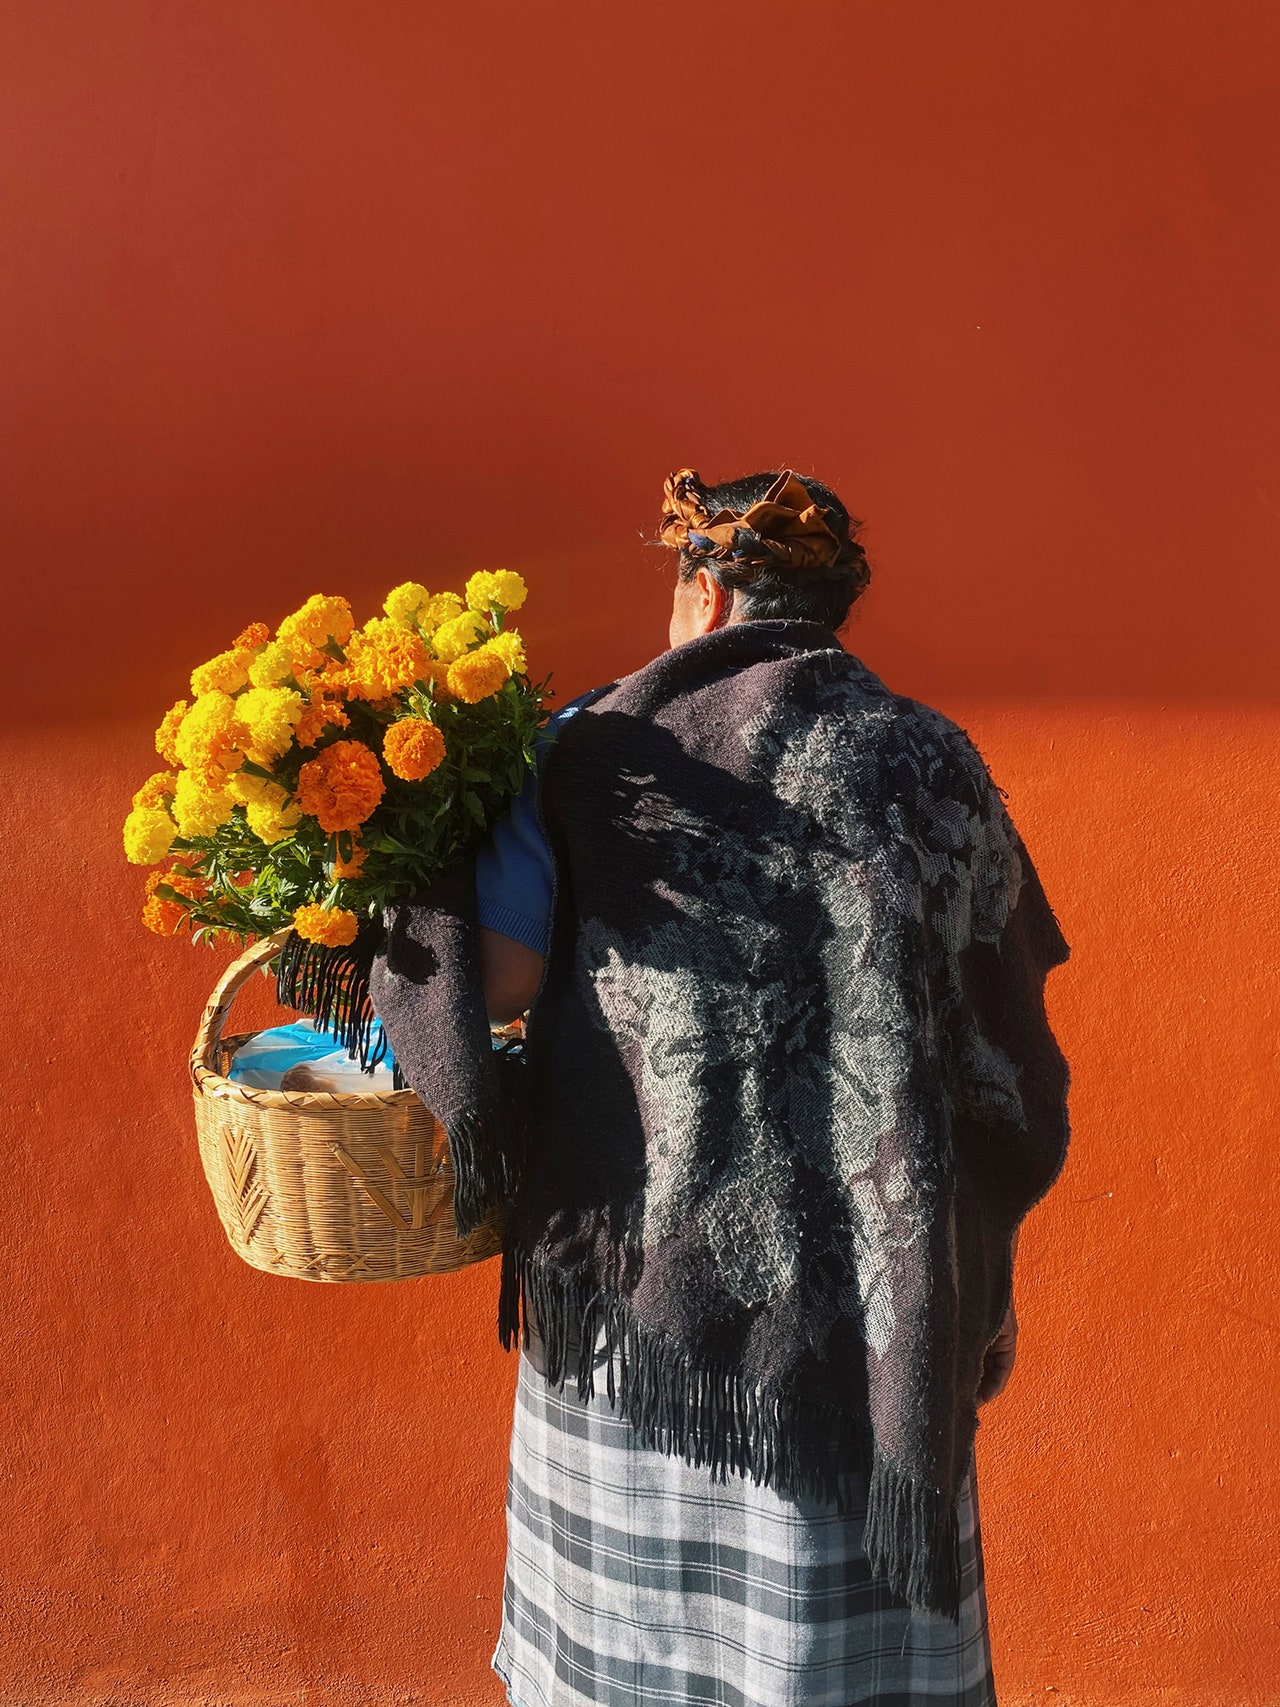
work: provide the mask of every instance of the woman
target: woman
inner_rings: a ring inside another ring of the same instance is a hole
[[[1013,1363],[1012,1263],[1020,1220],[1056,1179],[1065,1157],[1067,1068],[1043,1017],[1043,977],[1069,953],[1031,863],[976,749],[949,719],[890,690],[834,638],[869,576],[848,512],[828,488],[784,470],[708,488],[687,468],[667,480],[661,536],[679,565],[667,654],[558,714],[539,775],[465,878],[394,922],[374,993],[402,1069],[446,1124],[457,1167],[460,1229],[498,1198],[509,1203],[498,1329],[506,1345],[522,1339],[508,1486],[508,1554],[502,1629],[493,1662],[515,1707],[661,1702],[753,1707],[993,1701],[973,1454],[978,1407],[1002,1389]],[[496,1022],[528,1010],[526,1079],[518,1107],[478,1038],[483,1010]]]

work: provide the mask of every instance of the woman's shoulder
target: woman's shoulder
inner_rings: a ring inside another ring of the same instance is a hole
[[[566,722],[580,711],[611,691],[617,683],[611,682],[586,691],[575,698],[552,710],[541,730],[540,737],[544,742],[553,739]]]
[[[960,768],[974,782],[984,786],[993,786],[989,768],[976,740],[956,719],[934,706],[905,694],[893,693],[890,697],[893,709],[888,732],[895,747],[909,746],[920,753],[921,757],[936,762],[949,761]]]

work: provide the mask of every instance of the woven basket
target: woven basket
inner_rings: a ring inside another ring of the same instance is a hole
[[[253,1267],[272,1273],[328,1282],[385,1281],[453,1271],[500,1252],[504,1217],[496,1209],[466,1241],[457,1236],[452,1207],[455,1177],[443,1128],[412,1090],[358,1094],[258,1090],[226,1078],[228,1063],[244,1037],[222,1038],[223,1024],[237,991],[278,951],[287,932],[255,943],[222,975],[203,1016],[190,1060],[201,1161],[222,1223],[234,1251]]]

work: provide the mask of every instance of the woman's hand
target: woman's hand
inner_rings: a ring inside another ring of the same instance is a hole
[[[1007,1384],[1015,1363],[1018,1326],[1012,1298],[1005,1319],[999,1331],[986,1350],[982,1376],[977,1397],[979,1407],[1000,1394]]]

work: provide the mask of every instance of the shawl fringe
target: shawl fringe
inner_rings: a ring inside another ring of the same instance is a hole
[[[519,1335],[528,1347],[530,1305],[544,1348],[547,1381],[563,1390],[574,1364],[579,1398],[593,1396],[597,1340],[603,1327],[609,1402],[623,1411],[645,1444],[708,1469],[723,1482],[730,1469],[783,1492],[826,1499],[848,1515],[858,1509],[858,1469],[866,1469],[868,1443],[864,1424],[828,1405],[765,1393],[727,1365],[695,1365],[671,1336],[637,1321],[626,1300],[507,1245],[503,1252],[499,1307],[499,1336],[508,1351]]]
[[[504,1350],[530,1343],[529,1306],[542,1339],[546,1381],[562,1391],[572,1372],[580,1400],[594,1396],[594,1366],[600,1344],[607,1352],[608,1401],[628,1418],[643,1445],[678,1456],[724,1482],[731,1470],[786,1495],[818,1498],[849,1516],[865,1511],[864,1545],[870,1568],[911,1604],[959,1621],[959,1523],[955,1503],[900,1471],[875,1451],[866,1421],[819,1402],[765,1392],[728,1366],[695,1366],[672,1337],[636,1321],[626,1301],[509,1244],[503,1250],[499,1303],[499,1334]]]
[[[370,970],[383,930],[376,921],[362,919],[356,939],[351,945],[334,947],[308,942],[292,930],[279,951],[277,985],[280,1002],[307,1015],[321,1028],[337,1036],[350,1054],[358,1058],[363,1071],[371,1072],[385,1057],[389,1048],[384,1030],[374,1039],[373,1024],[376,1014],[370,995]]]
[[[521,1130],[511,1102],[458,1113],[446,1125],[449,1152],[455,1175],[453,1210],[457,1234],[464,1239],[477,1229],[494,1208],[509,1201],[517,1186],[522,1162]],[[518,1066],[507,1070],[522,1071]]]
[[[913,1605],[942,1613],[954,1622],[959,1621],[960,1593],[959,1524],[955,1501],[948,1501],[935,1489],[910,1476],[876,1452],[870,1476],[863,1544],[872,1570]]]

